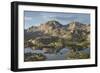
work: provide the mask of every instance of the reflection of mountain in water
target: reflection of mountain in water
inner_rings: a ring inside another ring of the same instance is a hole
[[[40,53],[46,56],[46,60],[66,60],[68,58],[65,58],[65,56],[69,51],[69,49],[65,48],[64,48],[57,53],[58,54],[54,53],[45,53],[44,51],[40,50],[34,50],[34,51],[30,48],[25,48],[25,53]],[[89,54],[90,52],[89,48],[87,49],[81,51],[83,51]]]

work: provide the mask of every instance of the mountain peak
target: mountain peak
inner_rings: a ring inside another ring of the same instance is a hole
[[[61,25],[58,21],[54,20],[51,20],[45,23],[48,24],[46,25],[53,26],[51,25],[58,26],[56,25],[61,26]]]
[[[72,22],[67,25],[67,29],[70,30],[77,29],[81,29],[86,27],[86,25],[82,23],[75,21]]]

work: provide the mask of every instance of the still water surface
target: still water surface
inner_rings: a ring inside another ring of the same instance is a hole
[[[68,48],[64,48],[62,49],[57,53],[46,53],[42,50],[33,50],[30,48],[25,48],[24,53],[41,53],[46,56],[47,59],[45,60],[65,60],[65,56],[69,51],[69,49]],[[83,50],[84,52],[89,53],[91,51],[88,49]]]

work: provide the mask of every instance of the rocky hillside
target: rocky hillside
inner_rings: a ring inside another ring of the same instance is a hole
[[[64,25],[57,21],[53,20],[49,21],[46,21],[48,22],[41,24],[38,26],[32,26],[29,28],[25,30],[24,29],[25,41],[34,40],[40,37],[41,37],[41,39],[46,37],[46,38],[50,39],[53,35],[53,39],[55,37],[62,39],[60,38],[67,40],[67,42],[71,42],[69,41],[74,42],[79,42],[77,43],[82,42],[86,41],[84,42],[86,43],[90,41],[90,25],[89,24],[85,24],[78,22],[74,21],[76,22],[72,22],[68,24]]]
[[[37,37],[40,36],[45,35],[56,36],[63,37],[67,37],[67,35],[69,35],[73,33],[74,34],[80,34],[85,35],[90,33],[90,25],[89,24],[85,25],[87,24],[83,24],[79,22],[72,22],[66,25],[63,25],[57,21],[51,20],[53,21],[49,21],[43,24],[39,24],[41,25],[36,27],[36,26],[29,27],[31,28],[26,29],[24,35],[25,33],[25,37],[27,35],[28,36],[32,36],[32,35]]]

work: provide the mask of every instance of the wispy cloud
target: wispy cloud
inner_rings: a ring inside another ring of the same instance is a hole
[[[32,17],[29,17],[25,16],[24,18],[26,21],[29,20],[31,21],[32,19]]]
[[[25,21],[25,28],[26,28],[33,25],[35,26],[36,25],[40,25],[38,24],[44,23],[49,20],[53,20],[54,19],[59,21],[60,23],[61,21],[61,24],[65,25],[72,21],[77,21],[88,24],[90,23],[90,14],[82,13],[68,13],[54,12],[49,12],[35,11],[25,11],[24,13],[25,15],[25,19],[24,17]]]

